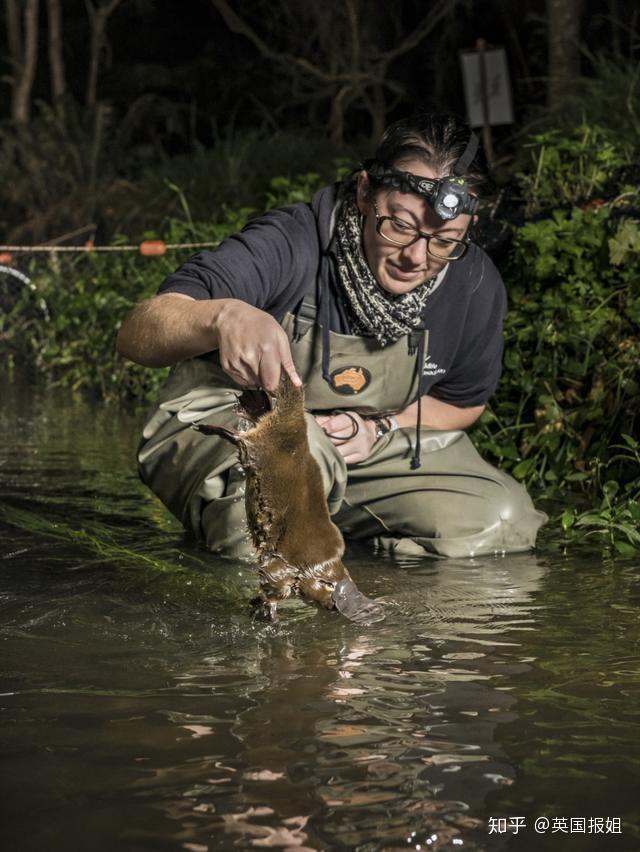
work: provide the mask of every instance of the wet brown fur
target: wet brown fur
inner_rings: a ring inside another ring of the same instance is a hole
[[[234,432],[213,427],[204,427],[202,431],[215,432],[225,436],[238,446],[240,462],[246,474],[245,498],[248,526],[258,558],[262,604],[266,617],[274,617],[277,601],[296,595],[333,609],[332,592],[337,581],[351,578],[341,560],[344,550],[344,542],[340,531],[331,520],[327,506],[320,469],[309,448],[304,410],[303,388],[295,387],[285,374],[275,398],[275,407],[258,417],[255,425],[246,432]],[[246,398],[251,416],[256,417],[256,398],[253,394]]]

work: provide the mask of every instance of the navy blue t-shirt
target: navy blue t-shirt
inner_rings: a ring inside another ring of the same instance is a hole
[[[316,289],[321,301],[327,300],[330,331],[350,335],[349,317],[340,292],[335,263],[330,248],[337,202],[337,187],[327,187],[315,195],[310,204],[301,203],[272,210],[250,221],[241,232],[227,239],[215,251],[203,251],[193,256],[163,282],[158,293],[183,293],[196,299],[237,298],[266,311],[279,321],[299,306],[305,294]],[[473,243],[461,260],[450,263],[443,280],[426,302],[422,327],[429,330],[428,357],[424,366],[422,392],[454,405],[473,406],[485,403],[495,390],[501,373],[502,327],[506,304],[506,294],[500,275],[487,255]]]

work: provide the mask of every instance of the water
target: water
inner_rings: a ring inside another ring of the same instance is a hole
[[[135,850],[372,850],[640,850],[639,780],[640,588],[638,564],[602,565],[594,556],[548,553],[464,561],[398,560],[351,551],[347,563],[363,593],[387,600],[387,619],[365,628],[297,602],[283,607],[279,625],[252,624],[245,609],[255,582],[250,566],[215,559],[195,545],[136,480],[133,457],[140,417],[4,381],[0,419],[0,749],[0,849],[76,852]]]

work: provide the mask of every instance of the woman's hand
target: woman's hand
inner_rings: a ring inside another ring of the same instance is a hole
[[[118,333],[117,347],[120,354],[136,363],[152,367],[167,366],[218,349],[222,368],[240,386],[263,387],[270,391],[277,391],[282,368],[297,387],[302,384],[294,365],[287,336],[276,320],[264,311],[237,299],[206,299],[196,300],[184,294],[165,293],[144,301],[135,307],[125,319]]]
[[[222,369],[239,385],[251,387],[262,387],[274,393],[279,387],[281,368],[288,374],[295,386],[302,384],[294,366],[287,334],[273,317],[261,310],[238,300],[229,300],[216,319],[219,353]]]
[[[376,426],[374,421],[365,419],[355,412],[351,411],[330,415],[316,415],[315,418],[318,423],[332,441],[347,464],[351,464],[363,461],[368,458],[376,441]]]

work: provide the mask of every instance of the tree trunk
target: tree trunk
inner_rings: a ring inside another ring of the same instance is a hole
[[[104,45],[107,20],[123,0],[108,0],[94,6],[91,0],[84,0],[89,17],[91,30],[90,45],[90,55],[86,96],[86,105],[94,108],[97,98],[97,84],[100,61],[100,55]]]
[[[66,89],[62,45],[62,24],[60,0],[47,0],[48,16],[48,44],[51,81],[51,94],[54,104],[64,96]]]
[[[21,63],[22,51],[22,39],[20,23],[19,12],[16,0],[6,0],[5,5],[5,13],[10,59],[14,73]]]
[[[344,125],[346,105],[349,102],[350,88],[348,85],[343,87],[332,97],[330,113],[328,124],[329,136],[332,143],[339,147],[343,145],[344,141]]]
[[[23,5],[24,13],[22,28],[20,24],[19,5],[15,0],[6,0],[5,10],[7,25],[8,41],[12,67],[12,94],[11,111],[12,119],[20,126],[25,127],[29,124],[31,92],[35,75],[37,60],[38,0],[25,0]]]
[[[580,75],[580,53],[579,49],[580,23],[584,0],[547,0],[548,26],[548,105],[552,108],[557,106],[562,97]]]
[[[386,109],[387,105],[382,87],[378,83],[372,86],[370,97],[367,102],[371,119],[371,137],[374,144],[378,145],[384,131],[386,124]]]
[[[100,46],[102,39],[102,28],[103,20],[101,16],[95,14],[90,17],[91,22],[90,55],[85,102],[88,107],[92,107],[95,105],[97,92],[97,81],[99,60]]]

